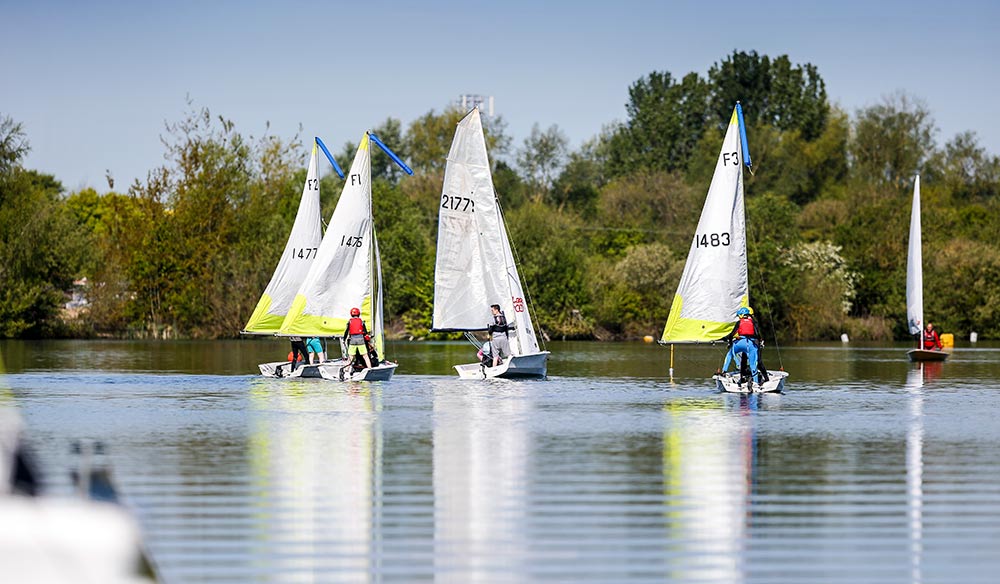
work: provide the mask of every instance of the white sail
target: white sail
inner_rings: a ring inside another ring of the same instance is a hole
[[[253,313],[244,328],[243,333],[272,334],[278,331],[293,302],[296,294],[317,255],[323,236],[321,218],[320,191],[317,167],[317,147],[314,141],[307,175],[293,227],[279,262]]]
[[[732,330],[738,308],[749,305],[742,163],[743,156],[738,114],[734,109],[683,273],[673,301],[662,338],[662,342],[708,342],[721,339]]]
[[[910,224],[907,266],[906,293],[907,313],[908,326],[911,334],[919,334],[923,326],[922,264],[921,220],[920,215],[921,210],[920,199],[920,181],[918,175],[915,181]]]
[[[447,160],[443,190],[440,200],[433,317],[433,330],[482,331],[493,321],[489,305],[498,304],[516,330],[510,337],[511,352],[515,355],[539,352],[539,348],[522,285],[515,264],[502,214],[495,193],[479,110],[475,108],[459,122]]]
[[[318,255],[304,280],[280,330],[281,334],[290,335],[335,337],[343,335],[352,307],[359,307],[369,331],[374,331],[375,307],[379,300],[374,297],[374,273],[377,267],[374,262],[371,184],[369,139],[366,133],[359,146],[340,198],[318,251]]]

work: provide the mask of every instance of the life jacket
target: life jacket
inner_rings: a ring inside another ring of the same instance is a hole
[[[494,333],[508,333],[508,324],[505,315],[501,310],[500,314],[494,315],[494,322],[489,328],[489,332]]]
[[[365,325],[362,319],[358,317],[352,317],[348,323],[348,334],[353,335],[359,335],[364,334],[365,330]]]
[[[750,318],[742,318],[739,322],[737,330],[737,334],[743,337],[755,337],[755,330],[753,320]]]
[[[929,332],[925,330],[923,334],[924,342],[924,350],[932,350],[936,348],[940,347],[940,342],[938,334],[936,330],[933,330]]]

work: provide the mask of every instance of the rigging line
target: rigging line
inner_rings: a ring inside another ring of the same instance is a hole
[[[498,194],[493,185],[493,191],[500,223],[505,232],[508,244],[510,246],[515,264],[521,263],[520,258],[515,245],[510,236],[506,224]],[[542,336],[536,335],[536,342],[538,342],[542,351],[546,351],[545,340],[545,334],[537,322],[533,322],[538,316],[533,317],[529,316],[529,321],[532,325]],[[531,315],[537,315],[526,281],[521,283]],[[508,288],[510,275],[508,271]]]
[[[777,357],[779,362],[779,366],[783,371],[783,362],[781,356],[780,349],[774,325],[774,319],[769,300],[769,296],[759,261],[755,267],[759,278],[769,321]],[[755,248],[759,249],[759,244],[756,234],[756,230],[752,223],[745,218],[745,225],[747,226],[753,240]]]

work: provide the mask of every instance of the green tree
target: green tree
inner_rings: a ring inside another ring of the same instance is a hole
[[[684,168],[705,129],[710,110],[708,104],[710,87],[697,73],[690,73],[678,82],[669,72],[654,72],[635,82],[629,89],[629,100],[626,104],[627,121],[612,131],[608,153],[608,175],[623,176],[642,169],[668,171]]]
[[[66,212],[60,198],[62,186],[54,177],[23,168],[22,161],[30,147],[21,125],[6,116],[0,116],[0,337],[50,336],[64,333],[60,311],[82,263],[82,256],[77,245],[78,233],[72,216]]]
[[[714,121],[721,127],[728,125],[736,101],[742,102],[746,125],[766,124],[782,131],[797,131],[806,142],[816,139],[824,130],[829,110],[824,82],[814,64],[793,65],[787,55],[781,55],[773,60],[756,52],[734,51],[732,55],[713,65],[708,74]]]
[[[538,200],[544,198],[552,188],[560,170],[564,165],[568,150],[568,139],[556,124],[543,131],[536,122],[532,128],[531,134],[526,138],[522,147],[517,153],[517,161],[521,174],[533,192],[533,197]]]
[[[902,190],[912,183],[912,177],[921,171],[934,151],[934,137],[936,130],[929,111],[923,103],[900,93],[884,99],[882,103],[862,109],[857,112],[853,135],[849,149],[852,161],[852,174],[859,180],[869,184]]]

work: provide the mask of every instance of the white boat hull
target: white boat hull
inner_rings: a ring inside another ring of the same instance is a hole
[[[496,367],[487,367],[479,363],[462,364],[454,366],[461,379],[513,378],[545,378],[547,374],[547,360],[550,352],[544,350],[543,352],[512,356]]]
[[[935,350],[913,349],[906,353],[912,362],[937,361],[942,361],[946,360],[950,353],[945,351]]]
[[[397,363],[385,361],[374,367],[364,369],[354,372],[349,375],[344,370],[347,364],[346,360],[342,360],[325,363],[319,366],[320,375],[325,379],[337,381],[387,381],[391,379],[398,365]]]
[[[296,364],[294,371],[292,369],[292,365],[290,361],[283,361],[279,362],[264,363],[258,365],[261,375],[266,377],[283,378],[321,378],[319,368],[321,364],[309,364],[300,362]],[[330,363],[329,361],[324,363]]]
[[[295,370],[291,371],[291,361],[286,361],[260,364],[259,368],[262,376],[278,378],[321,378],[330,380],[359,381],[387,381],[391,378],[399,364],[386,361],[375,367],[361,370],[341,379],[341,371],[347,364],[346,359],[339,359],[326,361],[316,364],[297,364]]]
[[[784,371],[768,371],[769,380],[762,384],[754,383],[739,383],[740,377],[739,372],[732,372],[714,375],[713,377],[719,390],[730,393],[739,393],[743,394],[754,393],[778,393],[783,390],[788,373]]]

